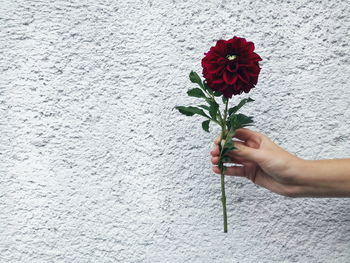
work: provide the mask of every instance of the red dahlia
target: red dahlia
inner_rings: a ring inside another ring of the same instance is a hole
[[[234,36],[231,40],[218,40],[215,46],[210,48],[208,52],[203,54],[206,56],[202,59],[203,75],[209,87],[216,91],[222,92],[226,98],[232,98],[232,95],[240,94],[243,92],[248,93],[257,84],[258,76],[260,72],[259,61],[262,60],[260,56],[254,52],[254,43],[248,41],[244,38]]]

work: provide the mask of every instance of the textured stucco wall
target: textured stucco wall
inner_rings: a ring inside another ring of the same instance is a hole
[[[255,42],[256,50],[263,58],[261,74],[258,85],[250,94],[256,101],[245,108],[244,112],[255,116],[257,130],[265,133],[287,150],[307,159],[350,157],[350,118],[349,1],[202,1],[46,1],[19,1],[1,0],[0,41],[1,58],[0,71],[0,262],[287,262],[350,262],[350,199],[293,199],[277,195],[255,186],[243,178],[227,178],[229,234],[222,233],[219,177],[211,172],[209,152],[218,129],[209,134],[201,130],[199,117],[188,118],[171,109],[176,105],[189,105],[199,101],[186,95],[186,90],[192,86],[187,77],[191,69],[201,72],[200,61],[204,52],[220,38],[226,39],[236,35]]]

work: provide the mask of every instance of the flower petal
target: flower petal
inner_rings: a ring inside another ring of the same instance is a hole
[[[239,75],[238,73],[238,78],[243,82],[247,84],[249,84],[249,77],[246,73],[245,71],[241,71]]]
[[[235,73],[233,73],[227,70],[225,70],[223,74],[223,79],[226,83],[231,85],[235,83],[237,79],[237,74]]]
[[[238,68],[238,64],[236,63],[232,64],[230,64],[226,66],[226,70],[227,70],[234,73],[235,72],[236,72]]]
[[[247,42],[246,48],[249,53],[252,53],[254,51],[255,47],[253,42]]]
[[[214,49],[216,53],[224,57],[227,53],[227,49],[226,42],[225,40],[218,40]]]

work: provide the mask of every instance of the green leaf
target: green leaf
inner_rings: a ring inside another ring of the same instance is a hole
[[[206,97],[203,91],[199,88],[194,88],[189,90],[188,89],[187,93],[189,96],[201,98],[206,98]]]
[[[206,101],[208,102],[210,106],[209,109],[209,113],[211,117],[215,120],[217,120],[217,114],[219,107],[219,105],[215,100],[209,99]]]
[[[235,127],[235,125],[237,122],[237,116],[235,114],[231,114],[233,115],[230,115],[226,123],[229,131],[237,129]]]
[[[204,131],[209,132],[209,126],[210,120],[207,120],[202,122],[202,127]]]
[[[222,101],[225,105],[226,103],[228,100],[229,99],[224,96],[222,96]]]
[[[231,137],[231,140],[230,140],[227,138],[225,142],[224,148],[229,147],[234,147],[234,145]]]
[[[226,122],[227,129],[230,130],[231,130],[231,121],[229,118]]]
[[[216,97],[221,95],[223,94],[219,92],[214,90],[208,85],[206,81],[204,81],[203,84],[204,88],[212,95],[216,96]]]
[[[235,113],[247,103],[249,102],[253,102],[254,100],[250,98],[244,98],[246,99],[242,99],[237,106],[235,106],[229,109],[229,115],[233,114],[234,113]]]
[[[222,95],[222,93],[218,91],[214,91],[213,89],[209,87],[206,81],[204,81],[203,84],[204,89],[210,93],[212,95],[216,97],[218,97]]]
[[[213,93],[215,97],[218,97],[222,95],[222,93],[218,91],[214,91]]]
[[[221,159],[222,162],[230,162],[231,160],[232,159],[228,156],[223,156]]]
[[[202,88],[203,86],[202,81],[198,74],[196,72],[192,71],[191,71],[189,75],[190,80],[192,83],[196,83],[200,85]]]
[[[222,156],[223,156],[230,151],[235,150],[233,149],[237,149],[233,146],[231,147],[225,147],[222,152]]]
[[[237,121],[240,125],[245,126],[253,123],[254,121],[253,122],[253,117],[251,116],[247,116],[243,114],[237,114]]]
[[[198,105],[198,107],[200,107],[204,109],[209,111],[210,109],[211,108],[206,105]]]
[[[234,129],[233,129],[229,130],[229,131],[227,135],[227,138],[230,138],[228,140],[229,142],[233,142],[233,137],[235,136],[236,132]]]
[[[231,130],[230,129],[226,136],[225,142],[223,146],[222,153],[220,148],[221,156],[220,158],[223,158],[226,153],[237,148],[234,146],[233,137],[235,133],[235,131]]]
[[[239,114],[235,115],[235,114],[230,117],[231,123],[231,128],[235,129],[234,130],[248,126],[252,126],[253,124],[253,117],[251,116],[247,116],[243,114]]]
[[[208,85],[206,81],[203,81],[203,88],[208,92],[213,95],[213,91],[214,92]]]
[[[203,110],[196,107],[188,106],[189,107],[183,106],[176,106],[175,108],[179,110],[179,112],[187,116],[192,116],[196,114],[203,116],[209,119],[211,118],[207,115],[205,113]]]

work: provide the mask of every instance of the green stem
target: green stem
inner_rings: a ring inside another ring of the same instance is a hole
[[[223,211],[223,213],[224,233],[227,233],[227,211],[226,204],[225,183],[225,178],[224,173],[225,171],[222,160],[222,153],[224,148],[223,146],[221,147],[219,164],[220,170],[221,191],[221,199]],[[222,129],[221,134],[221,138],[220,145],[224,139],[226,143],[226,135],[225,130],[226,132],[226,127],[228,108],[228,103],[229,99],[227,99],[225,105],[224,114],[223,118],[219,109],[218,111],[218,115],[217,115],[219,119],[218,121],[214,121],[216,122],[220,125]],[[208,93],[208,94],[215,102],[215,97]]]
[[[222,150],[220,153],[220,161],[222,165],[220,167],[220,172],[221,190],[221,199],[223,211],[223,217],[224,229],[224,233],[227,233],[227,214],[226,203],[225,184],[225,180],[223,162],[222,164],[221,158]],[[221,138],[224,138],[225,134],[224,129],[223,129],[221,134]],[[223,147],[222,148],[223,150]]]
[[[225,104],[224,117],[224,119],[226,123],[227,114],[228,110],[227,112],[228,108],[228,103],[229,99],[228,98]]]
[[[224,229],[224,233],[227,233],[227,212],[226,203],[225,184],[225,178],[224,174],[225,170],[223,164],[221,160],[222,158],[222,152],[224,148],[225,147],[221,145],[222,140],[225,140],[226,143],[226,133],[225,135],[226,125],[227,112],[228,104],[228,99],[225,104],[224,117],[223,121],[221,118],[221,124],[222,129],[221,134],[221,139],[220,143],[221,147],[220,156],[220,171],[221,191],[221,199],[223,210],[223,217]]]
[[[224,179],[225,177],[222,171],[221,173],[221,194],[222,192],[221,200],[223,209],[223,213],[224,233],[227,233],[227,215],[226,202],[225,187],[225,183]]]

